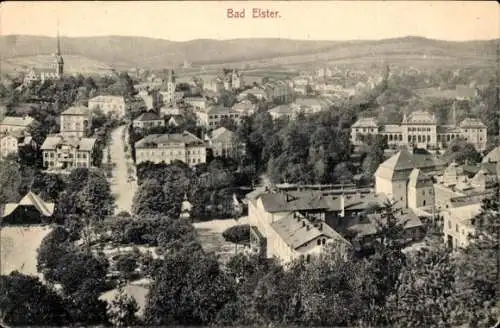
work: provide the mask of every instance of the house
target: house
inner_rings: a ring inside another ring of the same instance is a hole
[[[8,134],[0,137],[0,157],[6,157],[10,155],[17,155],[20,148],[28,146],[37,147],[31,136],[22,134]]]
[[[403,149],[379,165],[375,173],[375,193],[384,195],[388,198],[396,202],[395,208],[409,208],[430,207],[434,206],[434,192],[432,188],[429,184],[429,175],[431,176],[437,172],[442,172],[444,169],[444,164],[427,152],[419,153],[417,151],[411,152],[406,149]]]
[[[251,247],[265,258],[277,258],[281,263],[285,264],[300,258],[308,259],[312,256],[320,254],[326,245],[336,244],[341,252],[346,252],[350,247],[349,242],[325,223],[321,215],[328,207],[325,201],[318,197],[294,197],[283,192],[266,192],[255,194],[248,198],[249,223],[251,227]],[[306,215],[310,212],[319,214],[315,217]]]
[[[214,92],[215,94],[219,94],[220,92],[224,90],[224,82],[218,77],[215,78],[208,81],[208,82],[203,85],[204,90],[206,90]]]
[[[287,82],[280,80],[272,81],[267,83],[263,85],[263,88],[266,93],[266,99],[273,102],[278,103],[287,103],[292,101],[294,94],[292,89]]]
[[[79,138],[84,137],[88,133],[90,126],[91,118],[91,114],[88,108],[84,106],[72,106],[60,114],[60,133],[65,137],[74,137]]]
[[[232,106],[232,110],[243,113],[247,115],[251,115],[255,113],[257,109],[257,105],[248,100],[244,100],[237,103]]]
[[[443,217],[443,235],[444,241],[448,248],[455,250],[465,247],[469,244],[470,240],[469,241],[470,236],[474,234],[476,227],[475,217],[481,213],[481,205],[483,200],[487,198],[495,197],[495,193],[492,191],[487,191],[485,192],[475,193],[450,199],[447,209],[441,213]]]
[[[165,126],[165,122],[163,118],[162,118],[156,113],[152,111],[148,111],[139,115],[138,117],[133,120],[132,124],[134,128],[142,129],[146,129],[156,127],[163,127]]]
[[[35,119],[29,116],[18,117],[12,116],[5,116],[3,120],[0,123],[0,134],[19,133],[23,133],[28,131],[29,127],[33,125],[36,121]]]
[[[29,191],[18,203],[8,203],[4,205],[1,216],[3,225],[14,225],[39,224],[45,222],[47,218],[53,217],[55,204],[54,203],[46,202],[39,196],[33,192]]]
[[[306,114],[312,114],[329,109],[333,102],[327,99],[313,98],[297,98],[291,105],[292,109],[297,112],[302,112]]]
[[[212,106],[203,111],[196,111],[195,113],[197,117],[198,125],[208,127],[209,131],[218,128],[223,120],[227,119],[231,119],[237,124],[239,124],[242,117],[250,114],[241,112],[233,110],[233,109],[220,106]]]
[[[163,117],[174,115],[182,115],[181,110],[179,107],[175,106],[162,106],[160,109],[160,115]]]
[[[380,135],[386,137],[389,144],[397,146],[415,146],[419,148],[440,148],[444,147],[453,140],[459,138],[465,138],[469,143],[473,144],[478,151],[484,151],[487,141],[487,128],[479,119],[467,118],[457,125],[438,125],[435,115],[420,110],[404,116],[401,124],[397,124],[379,125],[375,118],[360,118],[351,128],[351,142],[355,145],[360,145],[367,135]]]
[[[170,134],[155,134],[149,135],[142,139],[136,142],[135,146],[136,152],[136,164],[147,162],[159,163],[164,162],[167,164],[177,160],[192,166],[206,162],[206,146],[203,141],[188,131],[182,133]]]
[[[243,101],[241,100],[247,99],[250,94],[254,96],[259,100],[263,100],[267,99],[267,94],[265,90],[261,88],[257,87],[252,87],[254,88],[248,89],[246,90],[240,93],[239,93],[237,97],[238,101]]]
[[[292,109],[290,105],[283,104],[274,107],[268,110],[268,112],[274,120],[276,120],[282,118],[288,118],[290,119],[294,117],[295,113],[293,109]]]
[[[124,97],[120,96],[100,95],[88,100],[88,106],[90,110],[98,109],[102,111],[102,112],[106,114],[110,113],[115,115],[121,118],[125,116],[126,110],[126,106],[125,102]]]
[[[183,99],[185,103],[188,104],[196,110],[202,110],[206,109],[208,105],[208,101],[203,97],[187,97]]]
[[[93,164],[95,157],[95,150],[96,138],[76,138],[73,136],[66,136],[62,134],[56,134],[54,135],[48,135],[41,147],[43,155],[43,164],[45,168],[51,171],[54,170],[70,170],[74,168],[90,168]]]
[[[500,162],[500,146],[497,146],[486,155],[482,160],[483,163],[496,163]]]
[[[221,127],[216,129],[211,132],[211,136],[209,140],[209,145],[213,152],[213,156],[218,157],[225,157],[238,158],[244,151],[244,145],[238,142],[237,138],[235,133],[229,130],[224,127]]]

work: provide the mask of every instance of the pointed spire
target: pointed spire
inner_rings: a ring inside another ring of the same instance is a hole
[[[60,47],[60,43],[59,26],[59,19],[57,19],[57,50],[56,55],[59,56],[61,55]]]

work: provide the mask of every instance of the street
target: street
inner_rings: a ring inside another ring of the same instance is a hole
[[[115,205],[116,203],[115,213],[117,214],[123,211],[131,212],[132,203],[135,192],[137,188],[137,183],[135,179],[135,168],[131,158],[127,159],[124,149],[128,135],[123,138],[123,133],[127,134],[126,125],[122,125],[112,131],[110,149],[111,163],[114,165],[112,171],[113,175],[110,182],[111,190],[112,193],[115,197]],[[133,169],[132,179],[129,179],[128,167],[132,167]]]

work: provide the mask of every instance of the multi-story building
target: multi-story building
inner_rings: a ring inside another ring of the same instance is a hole
[[[297,113],[301,112],[305,114],[312,114],[329,109],[332,106],[333,102],[328,99],[318,98],[298,98],[291,104],[291,108]]]
[[[163,162],[167,164],[177,160],[192,166],[206,162],[206,146],[203,141],[188,131],[177,134],[157,134],[149,135],[142,139],[136,142],[135,146],[136,152],[136,164],[147,162],[159,163]]]
[[[88,100],[88,106],[90,110],[98,109],[102,111],[102,112],[106,114],[110,113],[119,117],[124,117],[126,112],[126,105],[124,97],[120,96],[100,95]]]
[[[43,155],[43,166],[49,170],[61,171],[68,170],[75,168],[88,168],[95,164],[94,160],[96,157],[96,138],[89,138],[85,137],[90,127],[91,117],[89,109],[83,106],[74,106],[61,113],[60,118],[60,133],[47,136],[41,147]]]
[[[91,114],[88,108],[84,106],[72,106],[66,110],[61,113],[60,118],[60,133],[66,137],[73,137],[80,138],[85,136],[89,131],[91,119]]]
[[[255,113],[257,110],[257,105],[246,99],[247,100],[243,100],[237,103],[232,106],[232,110],[243,113],[247,115],[251,115]]]
[[[94,138],[79,138],[72,136],[65,136],[61,134],[57,134],[55,135],[48,135],[41,147],[43,154],[43,164],[46,169],[51,170],[70,170],[74,168],[90,168],[93,164],[96,139]]]
[[[219,77],[216,77],[216,78],[209,80],[206,84],[205,82],[203,86],[204,90],[206,90],[214,92],[216,94],[218,94],[224,90],[224,84],[223,80]]]
[[[242,117],[250,115],[248,113],[237,111],[232,109],[219,106],[213,106],[204,110],[196,111],[197,121],[198,125],[207,127],[210,131],[221,126],[221,122],[225,119],[229,119],[233,120],[237,124],[239,124]]]
[[[10,155],[14,155],[14,156],[18,154],[20,148],[29,146],[36,147],[36,145],[31,136],[23,134],[17,133],[13,133],[15,134],[0,135],[0,157],[6,157]]]
[[[23,133],[27,132],[29,128],[35,121],[32,117],[28,116],[18,117],[11,116],[7,116],[0,122],[0,134],[4,135],[14,133]]]
[[[380,125],[375,118],[363,118],[358,120],[351,128],[351,142],[355,145],[362,145],[365,135],[381,135],[386,137],[389,145],[406,145],[415,146],[419,148],[436,148],[445,147],[451,141],[458,138],[463,138],[468,142],[474,145],[478,151],[482,151],[485,149],[487,140],[487,127],[480,120],[471,118],[466,118],[457,126],[443,125],[445,126],[438,126],[435,116],[423,111],[415,111],[408,116],[405,114],[401,124],[396,124]]]
[[[282,103],[287,103],[292,101],[294,96],[293,90],[289,84],[284,81],[279,80],[275,81],[272,81],[265,84],[263,88],[266,93],[266,99],[270,101]]]
[[[139,115],[138,117],[133,120],[132,125],[134,128],[141,129],[146,129],[156,127],[163,127],[165,126],[165,122],[163,118],[161,118],[158,114],[153,111],[149,111]]]
[[[239,102],[240,101],[247,99],[250,94],[254,96],[259,100],[266,100],[267,98],[267,94],[265,90],[261,88],[257,87],[252,87],[254,88],[248,89],[238,94],[237,98]]]
[[[213,156],[218,157],[226,157],[237,158],[244,153],[244,145],[238,141],[235,133],[229,130],[224,127],[219,127],[221,128],[216,129],[211,132],[211,136],[209,140],[209,145],[213,152]]]
[[[426,153],[413,153],[405,149],[403,149],[381,164],[379,166],[375,174],[375,190],[377,194],[383,194],[389,199],[395,201],[395,208],[410,208],[414,210],[434,206],[434,192],[431,177],[435,174],[444,171],[444,163],[433,157],[433,155]]]
[[[340,251],[346,251],[350,246],[349,242],[327,224],[324,220],[324,213],[328,207],[325,199],[316,198],[312,196],[295,197],[285,192],[265,192],[247,197],[248,203],[249,223],[251,227],[251,246],[265,258],[277,258],[280,262],[285,264],[300,258],[308,259],[312,256],[321,253],[325,246],[334,243],[341,248]]]
[[[196,110],[202,110],[206,109],[208,105],[208,100],[203,97],[187,97],[183,99],[185,103],[191,106]]]

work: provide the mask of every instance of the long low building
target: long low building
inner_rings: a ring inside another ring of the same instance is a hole
[[[181,161],[191,166],[206,162],[206,146],[204,142],[193,134],[185,130],[183,133],[169,134],[155,134],[149,135],[142,139],[136,142],[135,146],[136,156],[136,165],[144,162],[163,163],[169,164],[175,161]]]
[[[478,119],[472,118],[466,118],[457,125],[438,125],[436,116],[424,111],[415,111],[409,115],[405,115],[401,124],[394,124],[382,125],[374,118],[361,118],[351,126],[351,142],[355,145],[361,145],[367,136],[381,135],[386,137],[389,145],[412,145],[421,148],[443,148],[454,139],[463,138],[468,142],[474,145],[477,150],[481,151],[485,150],[487,142],[487,128],[485,124]]]

